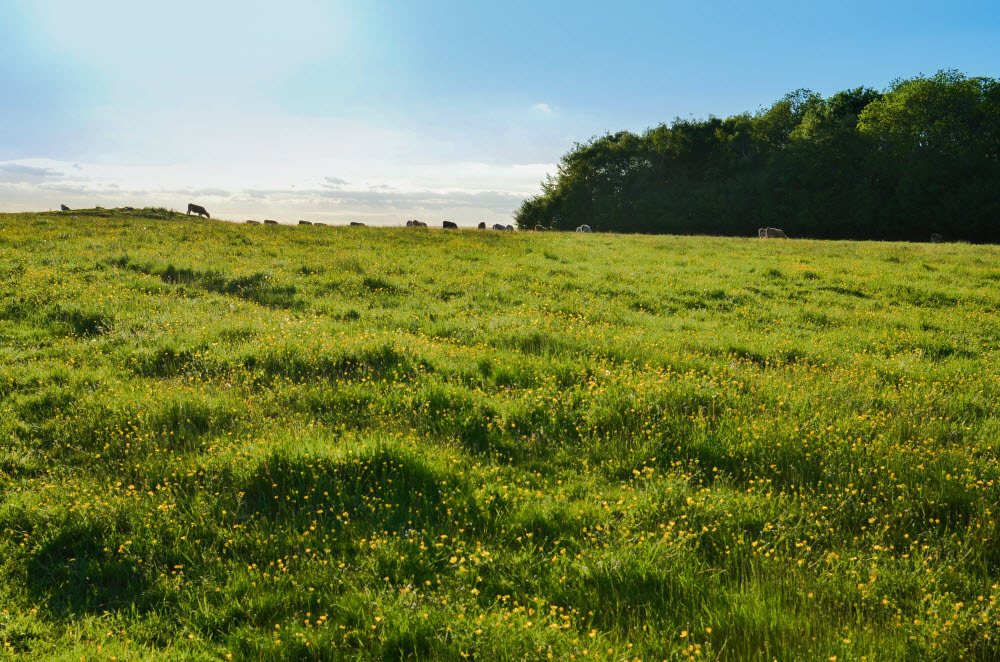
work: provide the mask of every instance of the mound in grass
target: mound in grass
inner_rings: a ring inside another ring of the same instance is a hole
[[[165,210],[93,210],[0,216],[0,615],[1,659],[416,659],[997,660],[1000,576],[997,390],[1000,258],[996,247],[523,233],[416,233],[393,229],[268,232],[267,228],[173,217]]]

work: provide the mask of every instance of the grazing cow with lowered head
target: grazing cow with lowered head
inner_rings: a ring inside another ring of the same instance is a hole
[[[443,228],[446,229],[457,229],[458,227],[457,223],[450,221],[443,221]]]
[[[769,227],[764,228],[760,228],[758,233],[759,238],[787,238],[786,234],[780,229]]]
[[[943,243],[943,236],[937,233],[933,233],[930,237],[930,241],[933,243]]]
[[[277,221],[268,219],[264,219],[264,224],[274,225],[279,223]]]
[[[350,226],[359,227],[363,227],[367,226],[364,223],[360,222],[352,221],[351,223],[350,221]]]
[[[70,208],[64,204],[61,204],[61,211],[70,211]]]
[[[201,206],[189,203],[187,210],[187,214],[195,213],[200,216],[211,218],[209,214],[205,208]]]
[[[481,230],[485,230],[487,227],[486,223],[484,222],[480,222],[477,227],[477,229]]]
[[[576,232],[591,233],[592,231],[591,227],[586,224],[584,224],[576,228]]]
[[[509,224],[505,227],[506,231],[514,231],[515,229],[513,225]]]
[[[248,224],[255,224],[259,225],[260,223],[259,221],[253,220],[246,220],[245,223]]]
[[[299,220],[298,223],[298,225],[312,225],[312,223],[308,221],[304,220]]]
[[[494,224],[492,229],[496,231],[505,231],[506,229],[505,225],[499,224]]]

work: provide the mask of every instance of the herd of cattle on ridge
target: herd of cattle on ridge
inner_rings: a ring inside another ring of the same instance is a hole
[[[780,228],[766,227],[758,230],[758,238],[788,238]],[[189,203],[186,214],[194,214],[211,218],[211,216],[203,206]],[[428,223],[417,220],[406,220],[406,227],[428,227]],[[498,224],[493,224],[492,229],[496,231],[515,231],[515,226]],[[298,220],[298,225],[328,226],[326,223]],[[585,224],[576,228],[575,232],[592,233],[592,229],[589,225]],[[447,229],[458,229],[458,225],[451,221],[443,221],[442,228]],[[935,233],[930,236],[931,243],[943,243],[942,235]],[[489,226],[484,222],[480,222],[477,226],[479,230],[486,230]],[[262,222],[269,225],[278,225],[278,221],[267,219]],[[365,226],[365,223],[351,221],[349,226]],[[533,231],[545,231],[544,226],[536,225]],[[248,220],[244,223],[259,225],[261,221]],[[60,205],[62,211],[71,211],[67,205]]]
[[[784,232],[777,228],[759,228],[759,238],[787,238]],[[189,202],[186,213],[212,218],[205,207]],[[514,231],[515,227],[510,224],[505,225],[497,223],[491,227],[496,231]],[[428,227],[428,223],[413,219],[405,222],[406,227]],[[299,220],[297,225],[318,226],[329,226],[325,223]],[[442,229],[459,229],[458,224],[451,221],[443,221]],[[592,228],[586,224],[576,227],[576,232],[589,233],[593,232]],[[265,219],[262,224],[279,225],[278,221],[270,219]],[[485,222],[480,222],[476,229],[485,230],[489,227]],[[534,231],[539,232],[547,230],[543,225],[536,225]],[[365,227],[365,223],[353,221],[348,225]],[[246,220],[246,224],[260,225],[262,221]],[[932,241],[941,242],[940,235],[932,235]],[[60,205],[62,211],[71,211],[67,205]]]

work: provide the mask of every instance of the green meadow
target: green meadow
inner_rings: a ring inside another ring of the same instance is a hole
[[[1000,249],[995,246],[387,228],[252,226],[196,219],[160,210],[99,210],[0,217],[0,660],[988,660],[1000,660],[1000,314]]]

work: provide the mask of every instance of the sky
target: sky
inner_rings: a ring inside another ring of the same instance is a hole
[[[153,3],[121,0],[0,0],[0,212],[122,206],[185,209],[189,201],[204,206],[217,218],[398,225],[407,220],[508,223],[523,200],[541,191],[541,183],[575,144],[616,130],[642,131],[673,120],[758,112],[793,90],[807,88],[826,96],[863,85],[883,91],[895,80],[953,68],[972,76],[1000,77],[1000,3],[993,1],[779,2],[525,1],[187,0]]]

